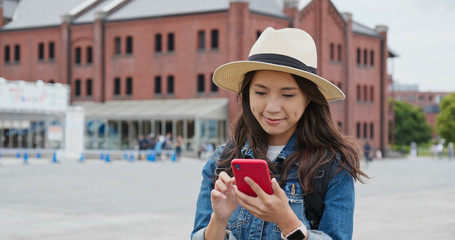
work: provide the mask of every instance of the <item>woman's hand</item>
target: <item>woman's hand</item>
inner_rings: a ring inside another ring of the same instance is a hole
[[[278,225],[281,231],[285,236],[300,226],[301,222],[289,206],[288,199],[283,189],[279,185],[275,179],[272,179],[272,187],[275,194],[269,195],[262,190],[262,188],[249,177],[245,177],[245,180],[257,195],[257,197],[252,197],[245,194],[238,190],[236,186],[234,187],[237,198],[241,206],[246,209],[258,218],[268,222],[273,222]]]
[[[231,178],[226,172],[221,172],[218,179],[215,183],[214,189],[211,192],[211,196],[212,208],[214,212],[214,217],[216,217],[218,221],[227,223],[230,217],[234,210],[238,207],[239,203],[234,189],[235,178]]]

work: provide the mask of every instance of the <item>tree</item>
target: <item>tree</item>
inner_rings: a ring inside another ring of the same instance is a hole
[[[426,143],[430,141],[432,137],[430,125],[426,121],[424,113],[422,109],[401,101],[395,101],[394,107],[395,121],[395,126],[394,130],[395,138],[395,143],[401,145],[408,145],[412,142],[421,143]]]
[[[441,102],[440,107],[441,111],[436,120],[436,132],[443,138],[448,142],[455,142],[455,92],[445,96]]]

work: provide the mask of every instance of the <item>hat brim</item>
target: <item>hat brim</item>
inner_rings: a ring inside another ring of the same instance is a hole
[[[213,82],[219,87],[232,92],[237,93],[239,92],[240,83],[243,81],[245,74],[251,71],[264,70],[270,70],[288,73],[300,76],[313,82],[317,85],[319,89],[326,99],[328,101],[341,100],[345,99],[344,93],[336,86],[327,80],[319,76],[299,69],[275,64],[252,61],[236,61],[234,62],[226,63],[216,69],[213,75]]]

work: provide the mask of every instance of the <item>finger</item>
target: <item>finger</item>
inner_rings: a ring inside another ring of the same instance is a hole
[[[220,179],[219,179],[215,181],[215,185],[214,188],[219,191],[224,192],[227,190],[227,187],[225,183]]]
[[[287,200],[287,197],[284,191],[280,186],[276,179],[274,177],[271,182],[272,182],[272,188],[274,193],[277,197],[281,199],[285,199],[286,198]]]
[[[226,172],[224,172],[224,171],[220,173],[219,178],[220,179],[227,185],[231,184],[231,183],[235,182],[235,179],[234,178],[229,176]]]
[[[220,198],[226,200],[224,199],[228,199],[227,198],[222,192],[218,191],[215,189],[214,188],[211,192],[211,196],[213,200],[214,199]]]
[[[250,196],[244,193],[239,190],[238,190],[237,186],[235,186],[233,187],[239,203],[242,207],[250,211],[255,204],[254,203],[256,199],[256,198]]]
[[[264,192],[262,188],[255,182],[251,178],[247,177],[245,177],[245,180],[246,182],[258,196],[258,197],[262,198],[266,196],[268,196],[268,194]]]

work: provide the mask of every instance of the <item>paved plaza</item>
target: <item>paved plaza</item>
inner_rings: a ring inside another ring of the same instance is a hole
[[[184,158],[179,162],[154,162],[140,161],[130,162],[118,160],[109,163],[95,159],[87,160],[83,163],[72,161],[63,161],[59,163],[52,163],[51,159],[30,159],[29,164],[23,164],[22,159],[0,158],[0,240],[71,240],[75,239],[96,240],[188,239],[192,229],[196,200],[201,180],[201,170],[205,161],[191,158]],[[423,158],[415,159],[385,159],[372,162],[365,170],[372,178],[364,185],[357,183],[354,238],[371,240],[388,239],[455,239],[455,160]]]

